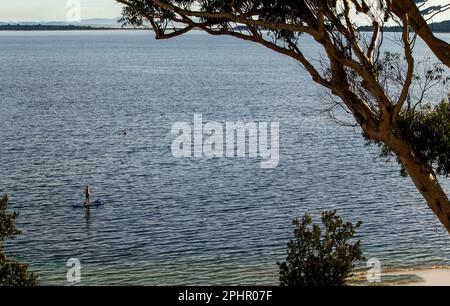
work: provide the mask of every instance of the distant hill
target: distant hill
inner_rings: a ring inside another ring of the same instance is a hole
[[[105,27],[112,28],[116,27],[118,28],[122,26],[119,21],[120,17],[108,19],[102,18],[85,19],[78,22],[56,21],[32,22],[27,21],[19,22],[0,22],[0,25],[10,25],[33,26],[76,26]]]
[[[96,26],[94,25],[103,26],[120,26],[121,24],[119,23],[120,17],[116,17],[118,18],[107,19],[103,18],[99,18],[87,19],[81,20],[80,24],[85,25],[89,25]]]
[[[45,30],[43,29],[48,26],[48,30],[74,30],[72,29],[80,30],[100,28],[101,29],[106,29],[121,28],[121,24],[119,23],[120,17],[115,18],[99,18],[85,19],[78,22],[55,21],[41,22],[5,22],[0,21],[0,30],[13,30],[14,26],[18,30]],[[438,33],[450,33],[450,20],[430,24],[432,31]],[[400,32],[403,30],[398,26],[392,26],[390,27],[385,27],[384,32]],[[359,27],[359,31],[372,31],[372,26],[363,26]],[[238,26],[235,30],[246,30],[246,26]]]
[[[0,24],[0,31],[59,31],[82,30],[118,30],[122,28],[114,27],[86,26],[64,25],[42,25],[38,24],[32,25],[30,24],[28,25]]]
[[[446,20],[448,21],[437,22],[439,23],[433,23],[429,24],[429,25],[433,32],[438,33],[450,33],[450,20]],[[401,32],[402,28],[399,26],[392,26],[390,27],[385,27],[384,30],[386,32]],[[363,26],[359,27],[360,32],[361,31],[372,31],[372,26]]]

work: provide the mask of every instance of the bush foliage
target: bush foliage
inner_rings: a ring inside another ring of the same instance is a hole
[[[17,235],[21,234],[21,231],[16,228],[15,222],[19,215],[17,212],[7,213],[8,198],[5,194],[0,202],[0,286],[33,286],[37,285],[37,276],[33,273],[28,272],[28,265],[19,263],[7,257],[4,253],[4,241],[7,239],[15,239]]]
[[[450,174],[450,101],[444,100],[434,106],[427,104],[417,109],[413,108],[403,111],[393,132],[398,136],[410,144],[412,151],[435,170],[437,174],[448,177]],[[381,156],[385,157],[390,156],[395,156],[391,149],[383,144],[379,143],[381,150]],[[401,175],[406,176],[407,174],[400,160],[396,158],[401,167]]]
[[[350,277],[356,261],[364,259],[363,258],[359,240],[353,244],[348,241],[356,234],[356,230],[363,223],[359,222],[355,225],[349,222],[345,223],[336,213],[336,211],[324,211],[321,216],[322,226],[313,223],[310,215],[305,214],[301,220],[297,219],[293,220],[295,238],[288,243],[288,255],[285,262],[281,263],[277,263],[280,269],[280,286],[340,286],[345,285],[347,277]]]

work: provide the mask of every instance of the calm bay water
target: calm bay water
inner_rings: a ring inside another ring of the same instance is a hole
[[[339,127],[332,123],[320,112],[327,98],[294,61],[258,46],[229,38],[218,38],[196,33],[168,41],[155,41],[149,32],[2,32],[0,36],[0,192],[8,192],[11,201],[10,208],[21,212],[19,225],[25,233],[6,247],[17,259],[30,263],[33,270],[39,273],[42,284],[66,285],[67,260],[74,257],[81,259],[83,284],[139,284],[152,285],[175,284],[277,284],[277,262],[285,258],[286,243],[291,236],[291,219],[307,211],[315,215],[323,209],[336,209],[345,219],[364,222],[359,235],[367,258],[375,257],[381,260],[384,268],[450,264],[450,240],[409,180],[400,177],[396,162],[378,159],[376,147],[366,147],[358,129]],[[192,122],[194,113],[202,113],[205,121],[280,121],[280,165],[274,169],[261,169],[258,160],[248,158],[176,159],[171,156],[171,125],[179,120]],[[108,201],[104,207],[87,211],[70,208],[73,203],[81,201],[84,184],[92,185],[93,196]],[[311,43],[304,52],[315,54],[318,49]]]

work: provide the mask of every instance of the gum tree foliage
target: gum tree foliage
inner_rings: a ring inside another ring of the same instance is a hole
[[[19,215],[17,212],[7,213],[8,198],[6,193],[0,201],[0,286],[37,286],[37,276],[33,273],[28,272],[28,265],[19,263],[7,257],[4,253],[4,243],[6,239],[15,239],[17,235],[21,235],[21,231],[16,228],[15,222]]]
[[[442,109],[428,109],[424,105],[429,90],[437,84],[446,84],[447,80],[443,72],[444,67],[450,67],[450,45],[435,36],[427,24],[428,19],[450,8],[450,4],[433,6],[422,0],[259,0],[255,1],[239,0],[116,0],[124,5],[122,21],[126,24],[153,28],[157,39],[165,39],[178,36],[195,29],[204,31],[212,35],[226,35],[260,44],[276,52],[287,56],[298,62],[317,84],[323,87],[334,97],[335,103],[326,106],[333,117],[337,109],[344,109],[352,118],[351,125],[360,127],[365,138],[371,143],[375,143],[398,158],[404,172],[409,176],[429,207],[450,234],[450,202],[445,191],[440,184],[438,174],[448,175],[447,156],[442,150],[448,140],[446,132],[427,129],[420,121],[423,115],[429,118],[439,118],[428,114]],[[414,56],[414,50],[418,36],[422,39],[441,63],[426,68]],[[396,35],[396,42],[402,49],[400,55],[389,49],[396,44],[384,45],[384,25],[397,24],[402,31]],[[313,40],[321,49],[316,58],[311,58],[304,54],[303,35]],[[371,25],[370,33],[359,31],[357,23],[363,20]],[[412,137],[411,133],[405,131],[405,127],[420,128],[420,137]],[[434,142],[420,142],[432,136],[441,138]],[[440,129],[443,124],[434,124],[435,128]]]
[[[301,220],[297,219],[293,220],[295,238],[288,243],[288,255],[285,262],[278,264],[280,271],[280,285],[296,287],[301,286],[344,286],[347,278],[352,276],[351,273],[354,268],[356,262],[363,259],[362,253],[359,240],[352,244],[350,240],[355,234],[357,229],[362,225],[361,221],[354,225],[349,222],[345,223],[336,213],[336,211],[324,211],[321,216],[322,226],[313,223],[310,214],[305,214]]]
[[[427,104],[421,105],[420,109],[408,109],[403,112],[399,118],[398,124],[394,130],[394,133],[409,143],[415,152],[420,152],[420,158],[434,168],[437,174],[448,177],[450,172],[450,101],[444,100],[437,105]],[[381,149],[381,157],[396,156],[389,147],[381,143],[378,143]],[[401,176],[407,176],[407,173],[400,160],[398,161],[401,167]]]

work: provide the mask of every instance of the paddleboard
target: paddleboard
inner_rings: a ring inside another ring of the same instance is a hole
[[[99,207],[104,205],[104,202],[99,200],[95,200],[97,201],[93,201],[86,205],[84,203],[78,204],[73,204],[72,207],[77,208],[84,208],[95,207]]]

